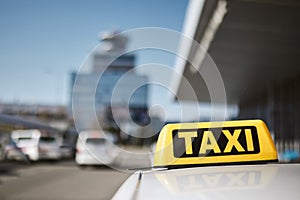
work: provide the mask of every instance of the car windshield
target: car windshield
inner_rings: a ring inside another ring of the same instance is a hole
[[[32,140],[32,137],[22,137],[18,138],[18,141],[23,141]]]
[[[16,142],[17,145],[20,146],[35,145],[37,142],[38,141],[31,137],[21,137],[17,139]]]
[[[86,140],[86,144],[89,145],[98,145],[96,146],[100,145],[104,145],[106,141],[106,139],[102,138],[89,138],[87,139]]]
[[[40,142],[47,143],[52,143],[56,141],[57,140],[53,137],[41,137],[40,140]]]

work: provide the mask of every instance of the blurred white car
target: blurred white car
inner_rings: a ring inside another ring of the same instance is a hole
[[[80,132],[77,140],[76,149],[75,160],[77,164],[81,166],[88,165],[106,165],[114,163],[114,161],[117,156],[118,155],[117,150],[114,144],[114,140],[111,134],[105,133],[98,131],[83,131],[81,132]]]
[[[61,156],[61,153],[59,145],[56,137],[48,135],[43,135],[40,130],[33,129],[35,130],[17,130],[13,131],[11,137],[12,141],[6,148],[6,159],[22,159],[25,157],[32,161],[35,161],[45,159],[59,160]]]
[[[12,139],[5,147],[5,159],[10,160],[16,160],[25,161],[29,158],[22,152],[21,148],[18,147]]]

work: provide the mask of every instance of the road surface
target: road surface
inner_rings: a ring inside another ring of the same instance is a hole
[[[0,200],[16,200],[20,199],[25,200],[95,200],[110,199],[120,186],[127,178],[131,174],[114,170],[107,167],[90,168],[82,169],[78,168],[73,161],[63,161],[55,163],[48,162],[36,163],[32,165],[19,164],[15,163],[0,163]]]

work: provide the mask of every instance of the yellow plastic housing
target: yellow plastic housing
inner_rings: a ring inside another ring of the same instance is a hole
[[[167,124],[161,131],[156,145],[156,149],[154,157],[154,167],[179,167],[195,165],[211,165],[231,163],[260,162],[264,163],[265,162],[276,161],[278,160],[276,148],[266,125],[262,120],[241,120],[239,121],[211,122],[189,123]],[[177,137],[181,139],[185,139],[185,148],[181,148],[181,152],[185,152],[185,156],[182,157],[174,155],[175,148],[173,141],[175,141],[174,133],[178,133]],[[200,134],[202,138],[201,141],[197,140],[198,149],[200,148],[199,157],[197,152],[190,156],[193,150],[192,145],[196,137],[196,133]],[[222,149],[219,144],[219,137],[212,137],[212,130],[219,130],[219,134],[225,139],[221,139],[226,147]],[[238,137],[243,137],[247,144],[243,146],[238,143],[242,139]],[[255,130],[256,128],[255,138],[248,137],[251,133],[251,130]],[[201,151],[203,154],[203,149],[209,152],[205,155],[200,155]],[[254,142],[257,147],[252,147]],[[210,150],[213,154],[209,155]],[[184,134],[189,134],[189,136],[185,136]]]

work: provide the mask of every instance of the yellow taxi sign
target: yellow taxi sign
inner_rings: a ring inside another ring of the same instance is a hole
[[[161,131],[157,143],[154,158],[154,167],[178,167],[194,165],[208,165],[230,163],[269,162],[278,160],[276,149],[268,129],[264,122],[260,120],[243,120],[239,121],[213,122],[191,123],[167,124]]]

